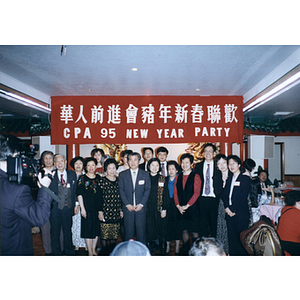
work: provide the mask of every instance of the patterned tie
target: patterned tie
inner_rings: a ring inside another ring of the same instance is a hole
[[[209,164],[207,164],[207,168],[205,180],[205,194],[208,195],[210,194],[210,168]]]
[[[166,178],[165,170],[164,163],[161,163],[161,175],[165,176]]]
[[[64,187],[65,187],[65,183],[66,185],[64,178],[63,179],[63,174],[61,174],[61,182]]]

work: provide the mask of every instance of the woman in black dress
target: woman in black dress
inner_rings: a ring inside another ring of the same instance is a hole
[[[121,208],[121,200],[119,192],[119,186],[118,182],[117,173],[118,164],[115,159],[109,157],[104,163],[104,171],[107,176],[100,178],[100,186],[102,190],[103,194],[103,209],[100,213],[100,218],[101,238],[102,248],[99,255],[109,255],[114,248],[119,235],[120,229],[120,222],[123,215]]]
[[[166,224],[165,219],[169,205],[168,189],[165,186],[165,177],[159,174],[161,167],[160,162],[157,158],[153,158],[149,160],[147,167],[150,174],[151,184],[151,188],[150,195],[147,202],[146,224],[147,240],[147,244],[151,252],[153,252],[153,244],[157,239],[160,245],[161,255],[166,255]]]
[[[166,228],[167,250],[167,254],[170,250],[172,241],[175,240],[175,254],[178,255],[179,253],[179,248],[181,237],[181,232],[179,228],[178,223],[176,219],[176,215],[178,211],[175,205],[174,198],[174,188],[175,180],[178,175],[179,172],[181,172],[181,169],[177,162],[173,160],[167,162],[168,177],[166,179],[166,186],[168,189],[170,200],[170,206],[166,217],[166,221],[167,225]]]
[[[86,174],[80,176],[78,180],[78,184],[76,193],[77,195],[81,210],[81,237],[84,238],[88,249],[89,256],[97,255],[96,250],[95,252],[98,237],[100,234],[100,221],[99,219],[103,204],[102,191],[99,185],[100,177],[99,175],[95,173],[97,163],[96,159],[89,157],[85,161]]]

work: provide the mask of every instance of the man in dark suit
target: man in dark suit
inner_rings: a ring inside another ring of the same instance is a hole
[[[199,237],[207,237],[211,235],[212,237],[216,237],[217,230],[217,226],[218,208],[219,204],[220,196],[223,190],[223,186],[222,175],[221,171],[217,169],[216,163],[214,163],[214,157],[216,150],[216,146],[211,143],[207,143],[203,149],[204,156],[204,160],[196,165],[195,172],[200,175],[201,181],[201,187],[199,200],[200,218],[199,222],[200,226]]]
[[[7,158],[10,156],[15,157],[19,151],[20,140],[11,135],[0,135],[0,180],[1,224],[1,255],[33,255],[32,233],[31,230],[32,226],[42,227],[49,218],[50,206],[52,199],[45,191],[47,189],[39,189],[36,202],[31,195],[31,189],[26,185],[9,182],[7,173]],[[39,174],[39,178],[40,184],[45,188],[50,185],[50,179],[46,177],[41,178],[41,174]],[[44,173],[49,173],[46,169]]]
[[[268,179],[268,172],[265,170],[260,170],[258,173],[258,177],[250,182],[250,191],[249,195],[250,195],[251,206],[254,207],[258,207],[258,195],[262,195],[265,194],[269,195],[270,193],[263,190],[261,189],[267,187],[266,182]]]
[[[139,162],[141,158],[140,153],[134,152],[128,155],[130,169],[121,172],[119,176],[119,189],[122,203],[124,218],[125,240],[135,239],[134,238],[136,232],[136,239],[146,245],[146,215],[147,203],[151,187],[150,177],[149,173],[139,168]]]
[[[140,164],[139,163],[139,168],[143,170],[148,171],[147,168],[148,161],[153,157],[154,153],[153,149],[150,147],[145,147],[142,149],[144,162]]]
[[[62,253],[60,243],[60,234],[62,229],[63,233],[64,245],[64,253],[67,255],[75,255],[74,248],[72,242],[72,235],[71,231],[72,223],[72,216],[74,215],[74,211],[76,200],[76,194],[77,180],[76,173],[70,170],[66,170],[67,161],[63,155],[59,154],[54,157],[54,164],[57,170],[56,171],[52,182],[49,188],[57,195],[60,200],[59,202],[53,201],[50,214],[51,232],[51,239],[52,255],[61,255]]]

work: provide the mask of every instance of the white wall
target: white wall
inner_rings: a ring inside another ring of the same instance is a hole
[[[292,137],[277,137],[275,138],[275,142],[282,142],[284,143],[285,163],[285,167],[284,174],[289,175],[300,175],[300,137],[294,137],[290,136]],[[272,160],[270,158],[269,163],[271,162],[272,164]]]

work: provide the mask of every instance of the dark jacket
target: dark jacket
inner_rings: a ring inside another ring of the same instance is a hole
[[[212,175],[213,183],[214,193],[216,196],[216,198],[219,198],[221,195],[223,191],[223,184],[222,175],[221,171],[217,169],[217,165],[214,161],[213,177]],[[195,172],[199,174],[202,184],[201,182],[201,187],[200,196],[202,195],[204,186],[204,176],[203,174],[204,160],[201,162],[196,164],[195,168]]]
[[[243,176],[241,172],[237,177],[235,186],[233,187],[232,198],[231,196],[232,203],[233,204],[229,205],[229,198],[231,183],[233,178],[233,174],[231,173],[228,178],[225,185],[222,197],[224,203],[224,207],[227,208],[227,207],[239,217],[240,217],[244,216],[249,218],[249,214],[248,197],[250,186],[250,182],[251,180],[249,176],[244,175]]]
[[[75,204],[77,200],[76,192],[77,184],[77,177],[75,172],[71,170],[66,170],[67,172],[67,184],[70,184],[71,193],[72,209],[74,213],[74,210]],[[61,181],[58,179],[57,170],[54,175],[53,179],[49,187],[49,189],[53,191],[57,196],[58,194],[58,183]],[[53,210],[57,210],[58,208],[58,203],[57,201],[53,201],[51,208],[51,212]]]
[[[9,182],[7,174],[4,171],[0,170],[0,178],[1,224],[1,255],[33,255],[32,233],[31,230],[32,226],[42,227],[49,218],[50,206],[52,199],[46,192],[41,189],[38,192],[36,202],[32,197],[30,188],[26,185],[18,184]]]

